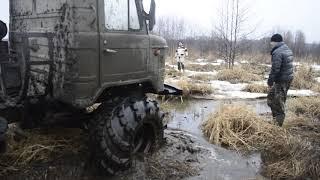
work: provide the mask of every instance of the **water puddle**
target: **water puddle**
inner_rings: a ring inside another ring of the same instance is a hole
[[[224,101],[202,100],[193,100],[183,103],[174,103],[170,112],[170,119],[171,119],[168,123],[168,127],[171,129],[175,129],[185,131],[199,137],[202,137],[201,125],[211,113],[215,112],[221,105],[226,104],[231,104],[235,103],[240,105],[248,105],[255,109],[257,114],[262,114],[271,113],[270,109],[267,105],[266,100],[248,100],[246,101],[242,100],[236,101],[228,100]]]
[[[171,121],[168,122],[168,129],[183,132],[194,138],[196,143],[204,149],[210,150],[210,155],[201,162],[202,168],[199,175],[187,179],[194,180],[199,179],[203,180],[210,179],[250,179],[263,178],[259,175],[259,171],[261,164],[260,154],[255,154],[245,157],[236,153],[208,143],[202,134],[201,127],[202,124],[211,113],[216,111],[221,105],[226,104],[236,103],[243,106],[245,104],[251,106],[256,110],[257,114],[262,114],[269,113],[270,111],[265,100],[257,100],[243,101],[245,100],[233,101],[230,100],[226,101],[198,100],[192,100],[183,104],[175,103],[171,111],[170,116]]]

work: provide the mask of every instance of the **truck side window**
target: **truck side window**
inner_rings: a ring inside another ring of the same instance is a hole
[[[140,24],[137,8],[135,0],[129,0],[129,28],[135,30],[139,30],[141,29]]]
[[[106,0],[104,1],[105,11],[105,25],[107,29],[112,30],[117,30],[128,31],[129,27],[128,9],[128,0]]]

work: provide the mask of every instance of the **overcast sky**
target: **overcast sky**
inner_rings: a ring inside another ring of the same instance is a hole
[[[266,33],[278,28],[292,30],[290,31],[302,30],[306,35],[308,43],[313,41],[320,42],[320,22],[319,18],[320,12],[320,0],[243,0],[249,2],[249,6],[251,10],[250,24],[254,26],[258,24],[257,34],[255,35],[257,38]],[[221,6],[220,2],[225,0],[156,0],[157,4],[157,15],[178,16],[195,25],[199,28],[201,27],[205,31],[213,27],[216,22],[217,11]],[[9,0],[1,0],[0,13],[0,19],[6,22],[9,20],[8,4]]]
[[[305,32],[308,42],[314,42],[312,41],[320,42],[320,21],[319,17],[320,13],[320,0],[244,0],[249,7],[251,12],[249,23],[254,26],[258,25],[256,37],[258,37],[272,31],[274,29],[282,29],[294,31],[299,30]],[[221,7],[221,2],[226,0],[157,0],[158,11],[158,15],[163,15],[180,16],[198,25],[197,27],[210,28],[216,23],[217,10]]]

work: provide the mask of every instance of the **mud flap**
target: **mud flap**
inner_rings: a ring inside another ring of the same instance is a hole
[[[180,89],[176,87],[166,84],[164,84],[164,91],[157,93],[160,95],[170,95],[179,96],[183,95],[183,90]]]

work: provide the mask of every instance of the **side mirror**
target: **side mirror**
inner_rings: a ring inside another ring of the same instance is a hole
[[[152,31],[156,23],[156,16],[155,18],[156,10],[156,5],[155,0],[151,0],[151,2],[149,14],[149,30]]]
[[[156,5],[155,0],[145,0],[143,1],[144,6],[144,10],[145,18],[148,20],[149,30],[152,31],[156,23],[156,16],[155,18],[156,10]],[[149,3],[150,1],[150,5]]]
[[[2,21],[0,19],[0,41],[7,35],[7,31],[8,31],[6,24]]]

